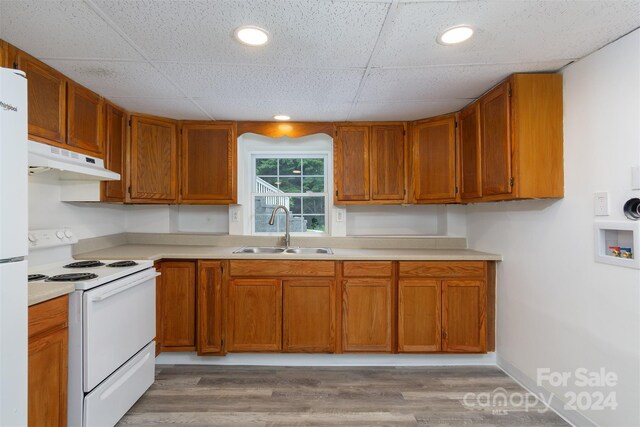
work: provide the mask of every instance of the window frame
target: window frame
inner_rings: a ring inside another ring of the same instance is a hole
[[[280,236],[285,231],[272,231],[268,232],[256,231],[255,198],[263,196],[273,196],[273,193],[257,193],[255,185],[257,176],[256,169],[258,159],[298,159],[321,158],[324,162],[323,172],[324,176],[324,192],[320,193],[316,192],[284,193],[285,197],[324,197],[324,207],[325,231],[290,232],[292,236],[320,236],[325,237],[331,235],[331,218],[329,212],[331,207],[330,200],[329,163],[331,159],[330,153],[320,151],[316,152],[315,151],[309,152],[305,151],[297,152],[292,151],[288,152],[266,151],[255,151],[250,153],[251,178],[249,192],[250,201],[251,235],[264,236]],[[304,219],[303,207],[301,207],[301,213],[295,215],[301,215]],[[310,175],[310,177],[318,177],[318,175]],[[300,174],[299,176],[302,178],[306,175]]]

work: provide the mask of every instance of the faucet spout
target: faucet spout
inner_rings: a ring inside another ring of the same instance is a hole
[[[275,219],[276,214],[278,210],[282,209],[285,213],[286,217],[285,226],[285,230],[284,243],[286,248],[290,248],[290,211],[283,205],[277,205],[273,210],[270,218],[268,224],[270,225],[274,225]]]

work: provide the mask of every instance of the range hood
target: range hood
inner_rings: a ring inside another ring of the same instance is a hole
[[[94,181],[121,180],[120,174],[105,169],[103,160],[62,148],[51,146],[33,141],[28,141],[28,149],[29,153],[28,157],[29,173],[31,175],[52,170],[56,170],[60,171],[59,178],[66,180],[85,180]]]

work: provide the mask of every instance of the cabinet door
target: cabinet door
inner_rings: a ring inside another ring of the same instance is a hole
[[[103,101],[101,97],[87,89],[74,83],[69,81],[67,84],[67,144],[69,145],[92,153],[98,155],[102,155],[103,133]]]
[[[282,287],[279,280],[271,279],[240,279],[231,281],[229,290],[228,351],[276,352],[282,350]]]
[[[198,354],[216,354],[221,353],[222,349],[222,263],[219,261],[198,261],[198,283],[197,302],[198,306],[197,315],[197,344]]]
[[[456,171],[455,166],[456,162],[455,119],[454,114],[420,122],[413,124],[412,137],[412,168],[414,200],[418,203],[437,203],[451,201],[455,201],[456,195]]]
[[[194,262],[162,262],[162,269],[161,303],[162,311],[162,335],[161,339],[162,351],[195,351],[196,297],[196,289],[195,266]]]
[[[370,197],[369,152],[370,130],[369,126],[337,126],[337,136],[334,146],[334,177],[336,192],[335,203],[353,201],[367,201]]]
[[[486,352],[486,281],[461,280],[457,281],[445,279],[442,283],[443,329],[443,352]]]
[[[476,102],[461,111],[459,123],[460,141],[461,183],[461,189],[460,194],[462,199],[472,199],[482,197],[481,143],[480,104]]]
[[[122,179],[118,181],[106,181],[102,183],[103,193],[102,200],[113,202],[124,202],[125,198],[125,194],[126,172],[125,168],[126,148],[127,115],[125,111],[111,104],[107,104],[105,110],[105,167],[110,170],[120,174]]]
[[[392,352],[392,281],[387,279],[351,279],[343,281],[343,348],[345,352]]]
[[[283,281],[283,349],[287,352],[334,352],[335,346],[335,284],[333,280],[296,279]]]
[[[398,291],[398,351],[406,353],[417,352],[441,352],[441,285],[439,280],[400,280]]]
[[[494,89],[482,98],[481,105],[482,135],[482,188],[483,196],[490,196],[511,193],[511,179],[512,175],[511,168],[511,133],[509,91],[509,82],[507,81]]]
[[[29,339],[28,352],[28,425],[40,427],[47,426],[65,426],[67,422],[67,398],[68,328],[63,328],[47,334],[37,336]]]
[[[131,201],[141,203],[168,203],[177,201],[177,155],[176,122],[167,120],[136,116],[131,117],[131,152],[130,156],[131,194]]]
[[[215,204],[228,204],[236,202],[236,144],[233,124],[186,124],[182,126],[181,155],[181,202],[188,203]]]
[[[374,125],[371,129],[371,144],[370,148],[371,154],[371,201],[382,200],[403,201],[405,197],[405,130],[403,125]]]
[[[66,80],[63,75],[32,57],[23,52],[12,49],[15,55],[14,62],[18,69],[25,71],[28,81],[28,127],[29,137],[34,140],[46,143],[52,143],[59,146],[66,144]]]

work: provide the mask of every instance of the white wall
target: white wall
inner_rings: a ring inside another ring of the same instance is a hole
[[[564,69],[564,113],[565,198],[558,201],[522,201],[469,206],[467,210],[468,240],[471,247],[503,254],[504,258],[498,269],[497,353],[501,362],[515,374],[524,375],[527,382],[536,383],[537,368],[572,372],[580,366],[594,371],[603,368],[618,375],[618,385],[612,389],[580,388],[570,378],[567,387],[553,387],[546,383],[541,385],[562,399],[566,391],[615,391],[619,405],[616,410],[586,410],[581,412],[600,426],[640,426],[640,270],[594,263],[594,191],[609,191],[612,213],[607,219],[623,220],[622,206],[627,197],[640,197],[640,192],[631,190],[631,167],[640,164],[640,29]]]

